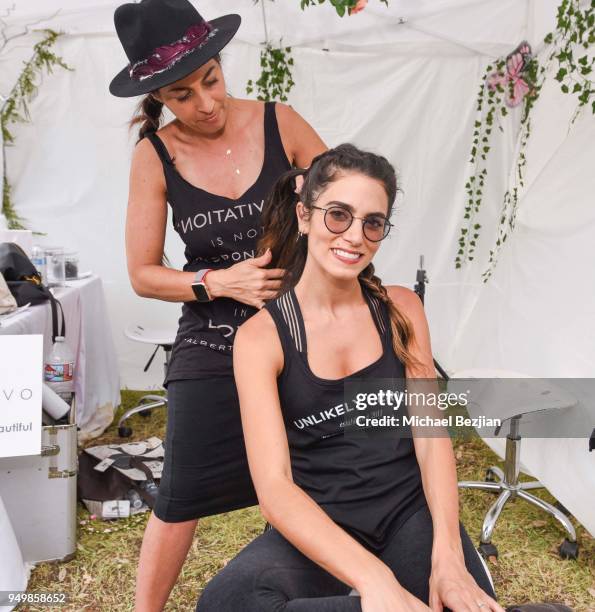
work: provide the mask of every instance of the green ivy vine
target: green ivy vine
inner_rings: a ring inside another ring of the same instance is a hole
[[[358,0],[329,0],[330,4],[333,5],[338,15],[342,18],[345,14],[349,14],[356,5]],[[302,10],[309,6],[313,6],[323,4],[326,0],[300,0],[300,5]],[[380,0],[384,4],[388,7],[388,0]]]
[[[520,124],[519,147],[516,167],[510,186],[503,196],[496,239],[493,247],[490,251],[487,267],[481,278],[486,283],[495,268],[498,256],[507,238],[515,227],[519,191],[524,185],[524,173],[526,166],[526,148],[531,132],[531,111],[539,97],[544,81],[553,61],[557,62],[557,71],[554,78],[559,82],[563,93],[577,95],[577,107],[571,121],[573,123],[583,107],[589,104],[595,93],[591,77],[594,60],[585,52],[595,41],[595,0],[591,0],[590,7],[581,8],[579,0],[563,0],[558,9],[556,29],[544,38],[546,62],[542,66],[536,57],[528,58],[523,68],[522,77],[529,87],[529,92],[523,97]],[[486,83],[495,74],[502,74],[506,68],[506,58],[500,58],[495,64],[487,66],[480,85],[477,100],[477,111],[480,119],[475,121],[469,162],[473,169],[465,185],[467,197],[455,261],[455,268],[461,268],[464,263],[473,260],[480,233],[481,225],[476,219],[483,201],[483,192],[487,176],[486,162],[495,125],[503,133],[502,118],[509,114],[506,102],[511,98],[513,83],[509,81],[510,88],[499,84],[491,88]],[[591,108],[595,115],[595,99]]]
[[[247,84],[246,90],[249,95],[257,91],[257,99],[263,101],[278,100],[284,102],[288,100],[288,95],[295,84],[293,80],[291,68],[294,64],[291,47],[283,47],[280,40],[278,47],[273,46],[267,39],[261,51],[260,61],[261,73],[259,78],[254,82],[251,78]],[[340,17],[351,13],[358,3],[358,0],[329,0]],[[307,7],[322,4],[326,0],[299,0],[302,11]],[[263,18],[265,22],[265,38],[266,36],[266,19],[263,5]],[[388,6],[388,0],[379,1]],[[254,0],[254,4],[258,4],[259,0]]]
[[[266,43],[261,52],[260,60],[261,74],[257,81],[253,81],[252,79],[248,81],[246,90],[249,95],[257,90],[257,99],[263,101],[279,100],[283,102],[287,101],[289,92],[295,84],[292,77],[291,67],[295,63],[291,54],[291,47],[273,47],[270,43]]]
[[[15,145],[15,136],[11,130],[14,123],[24,123],[30,121],[29,105],[38,92],[39,79],[43,72],[52,73],[53,69],[57,66],[70,70],[61,57],[55,54],[51,49],[61,34],[52,30],[42,30],[44,37],[41,41],[34,45],[32,57],[24,63],[24,67],[16,83],[0,109],[0,125],[3,141],[3,165],[2,214],[6,217],[9,229],[25,229],[24,221],[15,210],[11,197],[11,187],[8,181],[6,163],[6,147]]]

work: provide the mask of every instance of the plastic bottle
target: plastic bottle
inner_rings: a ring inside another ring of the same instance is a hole
[[[74,390],[73,378],[75,358],[72,352],[66,343],[64,336],[57,336],[50,352],[45,360],[44,373],[44,378],[47,385],[69,405],[71,405],[72,397]]]
[[[138,486],[147,493],[155,500],[157,496],[158,491],[158,487],[156,483],[151,479],[147,479],[147,480],[140,482]]]
[[[47,285],[47,273],[45,252],[41,247],[37,246],[33,246],[31,253],[31,261],[32,263],[40,274],[42,278],[42,283]]]
[[[143,501],[137,491],[131,488],[126,494],[126,498],[130,501],[130,505],[131,509],[139,509],[143,506]]]

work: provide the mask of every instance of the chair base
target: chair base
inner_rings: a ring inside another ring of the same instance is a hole
[[[144,416],[148,416],[150,410],[161,407],[167,407],[168,403],[168,400],[166,396],[151,395],[145,395],[139,400],[139,404],[136,406],[127,410],[121,417],[118,422],[118,433],[120,437],[130,437],[132,434],[132,429],[124,424],[126,420],[135,414],[139,413]]]
[[[124,425],[125,421],[135,414],[138,413],[145,417],[149,416],[151,410],[162,406],[166,408],[168,405],[167,392],[164,396],[152,394],[148,394],[140,398],[139,403],[134,407],[126,411],[121,417],[118,422],[118,435],[121,437],[130,437],[132,434],[132,428]],[[158,344],[145,367],[145,371],[148,369],[159,347],[163,349],[165,354],[164,373],[166,378],[172,351],[172,345],[168,344]]]
[[[491,541],[495,525],[505,505],[512,499],[518,497],[536,506],[557,520],[566,532],[567,537],[559,548],[561,558],[571,558],[576,559],[578,555],[578,545],[576,541],[576,532],[568,517],[556,507],[528,492],[528,490],[545,487],[538,481],[509,483],[502,469],[494,465],[487,469],[485,481],[463,481],[458,483],[459,488],[483,490],[499,494],[497,498],[488,511],[484,519],[480,537],[479,550],[484,557],[498,557],[498,551]]]

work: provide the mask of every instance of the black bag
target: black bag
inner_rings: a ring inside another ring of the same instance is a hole
[[[49,289],[42,284],[41,275],[20,246],[14,243],[0,243],[0,271],[3,275],[10,290],[19,307],[29,303],[33,305],[42,303],[49,300],[52,312],[52,343],[57,336],[65,336],[65,322],[62,307],[58,300],[52,294]],[[58,320],[58,308],[60,311],[61,321]]]
[[[155,457],[144,457],[136,455],[131,455],[123,451],[117,452],[109,458],[114,460],[114,464],[104,471],[98,471],[93,468],[100,463],[100,460],[84,451],[79,454],[77,485],[77,498],[81,500],[86,499],[98,501],[107,501],[125,499],[128,491],[133,488],[150,508],[154,508],[155,498],[142,486],[140,482],[129,478],[114,467],[128,468],[133,467],[142,471],[145,475],[148,481],[153,481],[157,485],[161,479],[154,479],[151,471],[143,462],[148,461],[156,461]]]

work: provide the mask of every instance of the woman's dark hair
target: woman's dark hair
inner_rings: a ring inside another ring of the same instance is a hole
[[[137,144],[149,133],[155,132],[160,128],[162,117],[163,103],[153,96],[153,91],[144,97],[138,105],[129,124],[130,129],[140,123],[141,125],[138,134]],[[221,57],[219,53],[212,58],[221,66]]]
[[[307,254],[307,237],[299,238],[298,224],[295,206],[299,199],[307,210],[312,211],[312,206],[330,183],[336,181],[343,173],[354,172],[375,179],[383,185],[388,201],[388,218],[392,212],[398,188],[395,170],[385,157],[359,149],[351,144],[342,144],[315,157],[308,170],[296,169],[284,173],[274,185],[266,200],[262,215],[264,232],[257,249],[261,253],[270,247],[272,256],[270,267],[286,269],[281,293],[297,284],[305,265]],[[394,305],[380,279],[375,274],[374,267],[371,262],[359,275],[360,282],[371,294],[387,304],[391,321],[394,351],[405,366],[415,367],[420,365],[409,349],[413,340],[413,330],[409,321]],[[298,197],[296,190],[295,178],[301,175],[305,178]]]

